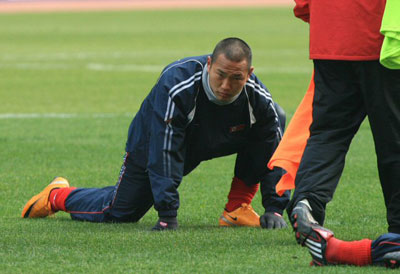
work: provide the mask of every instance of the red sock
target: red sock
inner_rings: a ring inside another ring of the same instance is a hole
[[[327,261],[331,263],[344,264],[354,265],[361,266],[368,265],[372,264],[371,253],[371,246],[372,240],[368,239],[364,239],[359,241],[353,241],[349,242],[340,240],[333,237],[328,240],[326,255]]]
[[[231,187],[230,191],[228,195],[228,202],[225,207],[225,209],[229,212],[230,212],[240,207],[242,203],[251,204],[251,202],[259,187],[259,184],[257,184],[249,186],[247,185],[241,180],[236,177],[234,177],[232,181]]]
[[[65,205],[65,201],[70,193],[77,188],[75,187],[69,187],[67,188],[59,188],[55,189],[50,192],[49,199],[52,209],[52,210],[56,211],[63,210],[61,211],[66,211]]]

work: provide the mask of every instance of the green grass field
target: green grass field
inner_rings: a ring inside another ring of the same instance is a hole
[[[386,270],[378,267],[337,267],[309,268],[310,257],[306,249],[296,245],[291,229],[272,231],[252,228],[222,229],[217,227],[218,219],[223,209],[233,173],[234,156],[204,162],[182,182],[180,189],[181,207],[179,212],[180,230],[173,232],[153,233],[148,231],[158,218],[153,208],[138,224],[99,224],[71,221],[67,213],[58,213],[56,218],[40,219],[20,219],[20,213],[26,201],[51,181],[54,176],[65,176],[74,187],[101,187],[116,184],[122,160],[128,127],[132,118],[165,64],[182,57],[209,53],[218,41],[229,36],[239,36],[253,47],[255,72],[270,90],[274,98],[286,111],[290,120],[305,91],[311,75],[312,63],[308,59],[308,26],[294,18],[290,8],[270,9],[249,9],[113,12],[0,15],[0,273],[67,273],[71,272],[106,273],[310,273],[317,272],[340,273],[373,273]],[[375,238],[386,231],[385,209],[376,170],[376,162],[369,125],[365,122],[354,140],[347,158],[347,164],[334,199],[327,207],[326,226],[334,231],[337,237],[346,240],[357,240],[366,237]],[[259,193],[252,204],[258,213],[263,213]]]

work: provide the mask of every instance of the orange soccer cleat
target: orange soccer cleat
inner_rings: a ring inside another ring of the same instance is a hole
[[[22,212],[22,218],[35,218],[46,217],[55,213],[52,209],[49,201],[49,197],[50,193],[53,189],[69,187],[69,183],[65,178],[61,177],[57,177],[46,187],[45,187],[43,191],[36,195],[31,198],[26,204]]]
[[[250,204],[242,203],[241,207],[240,207],[235,210],[231,212],[224,211],[219,220],[219,226],[226,227],[244,226],[255,227],[260,227],[260,217],[254,210]]]

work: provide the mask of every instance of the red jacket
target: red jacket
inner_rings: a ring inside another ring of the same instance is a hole
[[[310,59],[359,60],[375,60],[379,59],[380,51],[383,40],[383,36],[379,33],[386,0],[295,0],[296,4],[294,10],[295,16],[300,18],[305,21],[310,23]]]

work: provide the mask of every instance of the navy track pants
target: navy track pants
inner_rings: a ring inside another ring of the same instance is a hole
[[[400,250],[400,234],[394,233],[387,233],[382,235],[375,240],[371,243],[371,251],[372,263],[375,265],[383,264],[383,257],[386,253],[395,252],[399,252]]]
[[[153,198],[148,175],[144,169],[133,164],[128,152],[124,157],[124,162],[122,166],[119,179],[117,185],[101,188],[79,188],[71,192],[66,200],[65,204],[67,211],[71,214],[71,218],[77,220],[96,222],[137,222],[150,209],[153,204]]]

